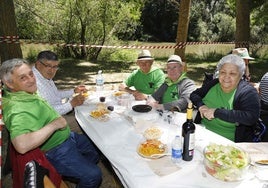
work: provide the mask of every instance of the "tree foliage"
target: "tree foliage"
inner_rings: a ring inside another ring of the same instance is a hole
[[[53,42],[57,41],[63,43],[110,45],[118,44],[122,41],[136,40],[143,41],[175,42],[177,37],[177,31],[180,0],[97,0],[48,0],[44,1],[36,0],[14,0],[19,34],[21,39],[28,39],[49,41]],[[192,0],[190,12],[190,18],[187,41],[219,41],[226,42],[235,40],[236,10],[236,0]],[[268,2],[265,0],[252,0],[250,3],[250,26],[251,30],[250,39],[255,42],[267,43],[267,22]],[[102,49],[100,48],[79,48],[71,47],[59,49],[58,53],[67,56],[79,58],[96,59],[99,55]]]
[[[45,1],[35,0],[14,0],[16,4],[16,10],[19,23],[19,29],[21,32],[21,38],[30,39],[54,41],[59,41],[67,43],[92,44],[97,44],[102,45],[106,43],[114,43],[115,39],[130,36],[134,33],[139,22],[140,16],[140,5],[138,1],[96,0],[60,0],[56,1],[50,0]],[[72,56],[78,58],[91,58],[96,59],[101,49],[81,48],[71,47],[67,49],[62,49],[62,53],[66,56]],[[23,18],[30,18],[30,22],[28,22]]]

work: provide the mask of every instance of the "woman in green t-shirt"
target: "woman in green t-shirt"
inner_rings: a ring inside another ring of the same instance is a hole
[[[238,142],[251,141],[253,140],[254,126],[259,118],[260,110],[260,104],[257,90],[252,85],[247,82],[242,80],[245,70],[245,64],[242,58],[237,55],[231,54],[222,58],[217,65],[217,70],[219,73],[218,78],[211,81],[195,91],[191,94],[190,98],[199,111],[195,122],[200,123],[200,116],[201,118],[201,122],[208,129],[233,141]]]

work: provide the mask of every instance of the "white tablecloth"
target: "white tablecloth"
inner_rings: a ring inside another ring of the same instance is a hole
[[[163,188],[180,187],[204,187],[208,188],[223,187],[235,187],[239,188],[250,187],[261,187],[266,181],[260,181],[253,173],[249,172],[248,176],[245,180],[237,182],[224,182],[216,179],[207,173],[203,165],[203,156],[202,152],[205,146],[212,142],[220,144],[235,144],[230,141],[214,133],[207,130],[200,125],[196,125],[195,155],[193,160],[188,162],[182,161],[178,167],[171,167],[170,156],[154,160],[142,158],[136,151],[139,144],[144,138],[141,133],[146,127],[154,125],[160,127],[163,131],[162,141],[170,147],[170,142],[176,134],[181,133],[181,126],[186,118],[186,114],[180,113],[176,113],[173,124],[169,124],[162,119],[154,110],[148,113],[139,113],[129,109],[122,110],[121,107],[115,105],[115,111],[111,113],[110,118],[107,122],[102,122],[91,117],[90,112],[96,108],[96,100],[89,100],[83,105],[75,108],[75,112],[76,118],[82,128],[85,132],[108,159],[111,163],[118,176],[125,187],[138,188],[159,187]],[[254,147],[260,147],[260,150],[268,149],[268,145],[264,143],[254,143]],[[173,172],[165,175],[160,175],[156,172],[157,168],[162,172],[169,171]],[[247,145],[243,145],[243,148],[249,148],[252,144]],[[106,103],[112,103],[108,99]],[[174,172],[174,168],[178,168]],[[159,166],[157,166],[159,161]],[[166,163],[167,165],[162,165]]]

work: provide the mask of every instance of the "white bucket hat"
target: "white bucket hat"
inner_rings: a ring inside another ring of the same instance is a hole
[[[183,63],[180,56],[176,55],[171,55],[168,60],[167,62],[168,64],[175,63],[179,63],[183,65]]]
[[[154,58],[153,59],[149,50],[143,50],[138,54],[138,57],[137,61],[142,60],[153,60]]]
[[[235,54],[243,58],[244,59],[254,60],[254,58],[250,57],[248,52],[247,48],[237,48],[232,50],[232,54]]]

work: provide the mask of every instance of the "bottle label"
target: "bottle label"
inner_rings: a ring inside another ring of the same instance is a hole
[[[96,85],[103,85],[104,84],[104,80],[102,79],[96,79]]]
[[[195,134],[193,133],[189,135],[189,150],[194,150],[195,144]]]
[[[172,158],[174,158],[178,159],[182,158],[182,149],[173,149],[172,147]]]

